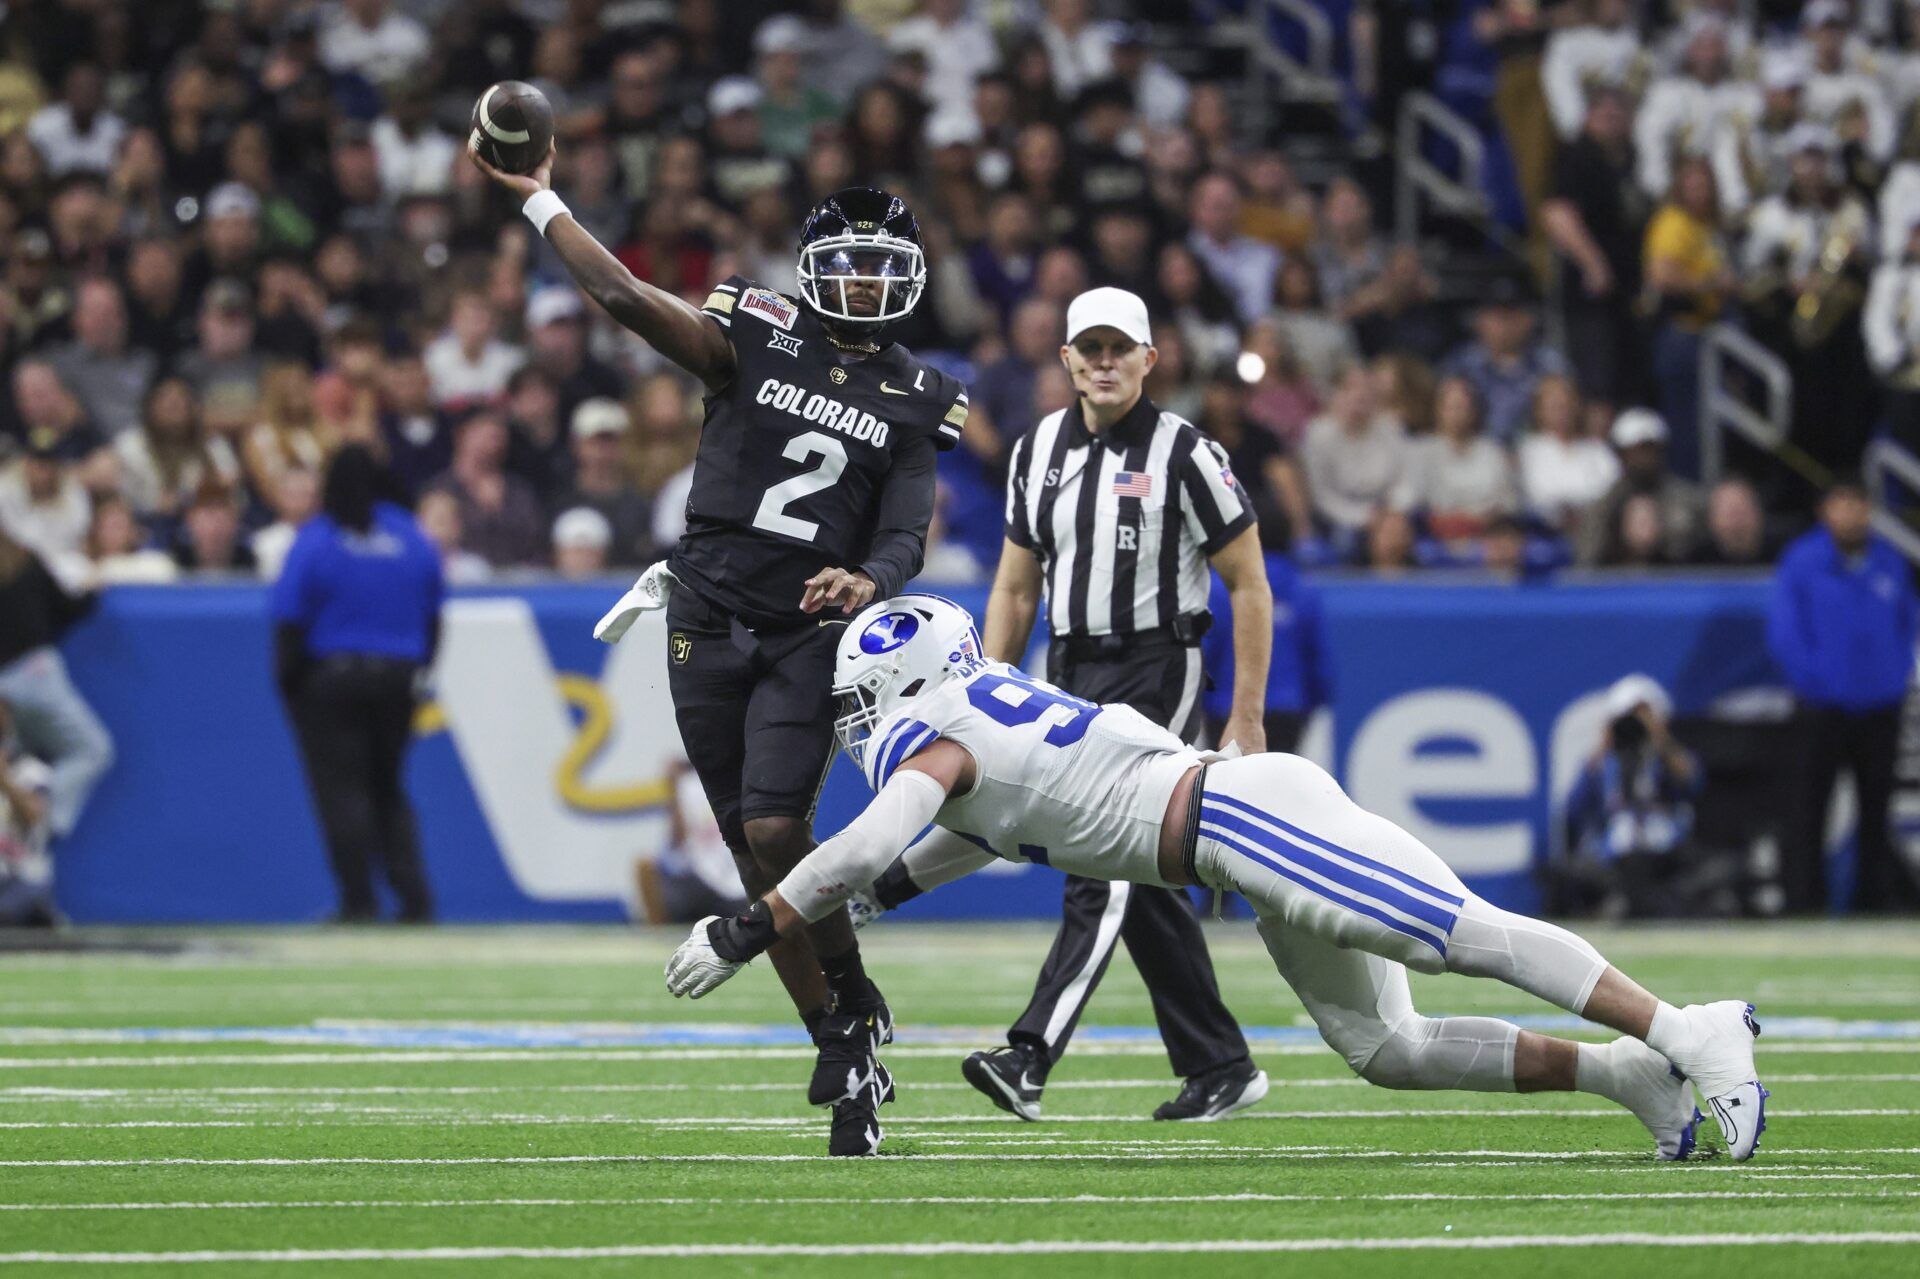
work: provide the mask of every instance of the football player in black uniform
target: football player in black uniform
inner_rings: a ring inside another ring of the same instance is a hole
[[[675,583],[668,604],[670,686],[681,735],[751,896],[762,895],[812,849],[813,808],[834,753],[831,686],[836,646],[848,615],[899,592],[920,569],[935,497],[935,454],[956,444],[968,410],[963,386],[884,338],[886,327],[912,313],[927,276],[917,225],[903,201],[882,191],[855,187],[828,196],[809,215],[800,237],[797,299],[737,276],[718,284],[700,308],[635,278],[574,219],[551,191],[552,151],[531,176],[507,175],[473,154],[475,163],[514,194],[580,286],[620,323],[702,381],[708,392],[683,537],[667,562]],[[807,943],[776,947],[769,956],[820,1048],[809,1100],[834,1106],[831,1153],[871,1155],[879,1144],[878,1107],[893,1091],[876,1049],[891,1036],[890,1013],[863,971],[848,918],[841,910],[808,930]]]

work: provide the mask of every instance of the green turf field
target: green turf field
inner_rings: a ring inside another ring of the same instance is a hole
[[[659,970],[678,934],[588,930],[475,930],[101,935],[156,943],[156,951],[0,954],[0,1266],[32,1273],[578,1275],[1398,1274],[1452,1275],[1548,1266],[1554,1275],[1920,1275],[1920,926],[1891,924],[1592,932],[1622,966],[1674,1001],[1747,995],[1768,1028],[1759,1060],[1774,1094],[1764,1149],[1754,1163],[1655,1164],[1638,1124],[1594,1099],[1391,1093],[1367,1087],[1313,1040],[1246,923],[1213,926],[1222,984],[1276,1085],[1261,1107],[1226,1124],[1171,1127],[1144,1118],[1173,1089],[1138,978],[1118,960],[1046,1096],[1048,1122],[1029,1126],[991,1109],[959,1080],[958,1060],[1018,1012],[1051,933],[1043,928],[938,928],[887,922],[863,934],[870,964],[901,1020],[885,1158],[827,1161],[824,1117],[803,1105],[809,1052],[793,1043],[784,999],[761,964],[697,1005],[666,996]],[[1550,1015],[1546,1006],[1484,981],[1415,978],[1422,1010]]]

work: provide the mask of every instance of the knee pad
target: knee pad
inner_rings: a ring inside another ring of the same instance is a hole
[[[1393,1024],[1389,1037],[1355,1070],[1371,1083],[1384,1088],[1406,1090],[1464,1089],[1474,1091],[1511,1091],[1513,1087],[1513,1054],[1519,1030],[1511,1024],[1484,1017],[1429,1018],[1415,1013]]]
[[[1417,1014],[1389,1028],[1386,1038],[1365,1051],[1343,1051],[1351,1068],[1370,1083],[1387,1089],[1413,1089],[1422,1087],[1421,1076],[1422,1054],[1426,1045],[1429,1019]]]
[[[1446,970],[1465,975],[1493,978],[1530,992],[1560,1007],[1579,1012],[1608,964],[1595,948],[1578,935],[1551,923],[1508,912],[1469,894],[1452,931],[1446,959]]]

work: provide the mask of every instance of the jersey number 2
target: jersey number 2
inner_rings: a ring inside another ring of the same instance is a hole
[[[1026,680],[995,674],[984,674],[967,687],[967,696],[972,705],[995,722],[1010,727],[1030,724],[1057,710],[1044,738],[1049,744],[1059,747],[1073,745],[1084,737],[1092,720],[1102,710],[1100,706]]]
[[[819,432],[810,431],[790,439],[782,454],[789,460],[803,463],[818,457],[813,467],[771,487],[765,492],[752,522],[754,527],[809,542],[813,541],[819,530],[819,523],[787,514],[784,509],[792,503],[834,485],[845,470],[848,458],[842,442]]]

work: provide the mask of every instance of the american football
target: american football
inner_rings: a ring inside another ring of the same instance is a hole
[[[518,175],[532,172],[545,157],[554,135],[554,117],[551,103],[539,89],[522,81],[508,80],[490,86],[474,104],[469,138],[487,161],[503,171]]]

